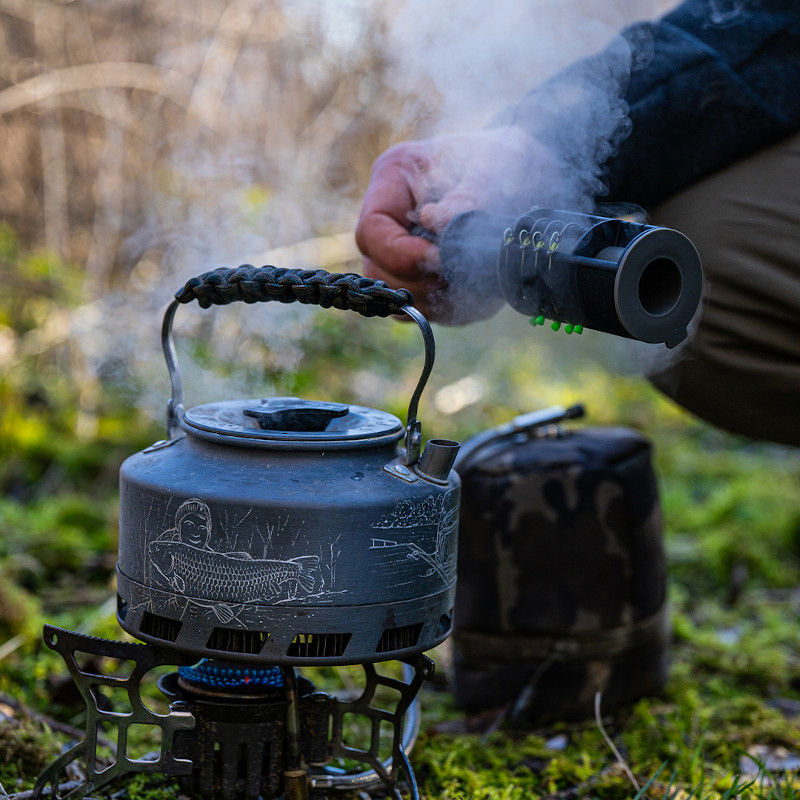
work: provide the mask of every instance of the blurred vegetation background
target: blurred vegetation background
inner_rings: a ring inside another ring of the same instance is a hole
[[[44,619],[92,634],[120,637],[113,615],[118,466],[125,456],[162,437],[167,383],[158,348],[159,312],[183,279],[214,266],[247,261],[338,270],[359,268],[351,233],[373,158],[394,142],[438,130],[443,99],[433,82],[407,68],[392,30],[397,8],[383,1],[138,0],[124,3],[0,0],[0,684],[0,784],[9,793],[22,791],[82,723],[81,707],[58,660],[39,643]],[[657,394],[640,375],[661,353],[588,332],[579,339],[531,328],[523,317],[508,312],[465,329],[437,329],[438,361],[421,413],[427,434],[463,438],[516,414],[557,402],[585,402],[589,423],[634,425],[654,439],[665,514],[675,635],[673,677],[665,694],[607,720],[609,731],[642,784],[662,768],[648,795],[795,797],[800,741],[800,459],[795,451],[728,436],[693,419]],[[189,401],[278,393],[359,402],[402,414],[422,360],[416,331],[399,323],[294,307],[180,311],[178,330]],[[628,797],[636,793],[593,722],[529,733],[470,733],[440,683],[426,697],[428,727],[414,758],[428,798]],[[611,25],[654,13],[671,3],[586,3],[584,9]],[[175,796],[171,786],[139,780],[129,788],[132,797]],[[447,650],[436,655],[447,675]],[[543,18],[562,11],[542,6]]]

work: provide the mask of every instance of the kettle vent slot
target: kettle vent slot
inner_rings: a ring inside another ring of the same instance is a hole
[[[451,608],[448,613],[441,615],[437,628],[435,638],[438,639],[448,634],[452,628],[453,616],[453,608]]]
[[[330,658],[342,656],[352,636],[352,633],[300,633],[295,636],[287,651],[287,656],[307,658]]]
[[[145,635],[165,641],[172,642],[176,642],[182,627],[182,622],[171,618],[155,614],[145,610],[140,627],[141,632]]]
[[[423,627],[423,623],[416,623],[409,625],[385,629],[376,648],[376,653],[382,653],[405,649],[416,645]]]
[[[207,643],[207,648],[220,651],[248,654],[258,654],[270,637],[270,633],[259,631],[249,631],[219,627],[215,627]]]

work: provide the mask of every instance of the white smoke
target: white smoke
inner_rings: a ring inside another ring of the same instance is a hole
[[[476,0],[446,0],[434,4],[424,0],[405,0],[391,21],[389,41],[393,68],[392,79],[418,93],[436,94],[437,115],[427,121],[427,131],[438,134],[478,130],[510,119],[512,110],[524,99],[528,107],[527,132],[537,136],[536,116],[548,122],[558,119],[559,141],[545,143],[555,163],[569,165],[569,171],[559,170],[559,186],[543,184],[536,169],[546,171],[548,164],[531,163],[522,168],[519,176],[495,175],[497,183],[517,177],[544,206],[555,202],[575,208],[590,208],[599,187],[597,178],[600,167],[610,154],[615,134],[625,129],[627,109],[622,97],[631,66],[631,50],[618,33],[635,21],[653,18],[675,4],[674,0],[647,0],[611,3],[600,0],[576,0],[566,3],[512,0],[499,0],[491,4]],[[548,88],[547,81],[577,61],[605,49],[611,42],[613,57],[605,60],[601,73],[572,74]],[[646,42],[636,42],[637,58],[646,57]],[[465,161],[451,153],[455,175]]]
[[[655,0],[610,3],[599,0],[573,0],[559,4],[545,1],[499,0],[490,4],[476,0],[445,0],[435,3],[424,0],[406,0],[398,9],[392,22],[390,42],[397,72],[421,89],[434,87],[440,97],[438,131],[482,127],[505,108],[518,102],[525,94],[568,65],[605,47],[623,27],[638,20],[652,18],[672,3]],[[560,98],[554,97],[551,102],[558,104]]]
[[[353,245],[332,262],[292,245],[330,235],[338,242],[353,231],[368,170],[363,141],[352,133],[372,129],[384,147],[400,139],[482,129],[566,66],[605,47],[627,23],[661,14],[674,0],[546,2],[542,0],[459,0],[387,2],[380,0],[278,0],[237,0],[228,4],[212,33],[170,37],[155,62],[190,79],[184,121],[172,126],[159,164],[142,164],[142,178],[151,189],[151,200],[124,246],[124,261],[131,265],[130,279],[122,294],[98,299],[103,309],[93,330],[75,337],[93,371],[107,377],[116,368],[124,382],[135,383],[141,405],[154,417],[161,418],[166,384],[159,348],[160,311],[184,279],[217,266],[233,266],[248,260],[287,266],[313,266],[321,260],[334,269],[353,266]],[[246,369],[221,378],[211,367],[190,366],[187,393],[192,401],[252,393],[260,359],[289,368],[303,355],[298,344],[309,326],[307,310],[273,306],[265,308],[227,309],[208,312],[181,310],[177,326],[213,343],[222,359],[245,362]],[[608,155],[608,139],[624,119],[619,74],[610,75],[542,98],[550,113],[563,108],[564,152],[556,153],[571,169],[543,182],[541,199],[586,207],[593,199],[600,162]],[[269,339],[269,349],[251,344],[255,332]],[[536,174],[523,171],[514,181],[535,182]],[[629,69],[622,50],[617,71]]]
[[[395,80],[438,97],[438,115],[427,120],[426,133],[434,135],[435,178],[419,176],[418,195],[433,194],[434,205],[421,204],[419,219],[438,229],[458,211],[458,203],[479,194],[482,208],[520,214],[532,206],[590,210],[603,198],[602,167],[629,129],[624,93],[631,70],[646,68],[653,54],[652,43],[645,28],[629,41],[619,35],[624,28],[638,21],[657,18],[676,5],[676,0],[608,3],[601,0],[574,0],[568,3],[501,0],[490,5],[480,0],[446,0],[434,4],[426,0],[406,0],[392,21],[390,41]],[[437,312],[458,321],[481,318],[495,308],[486,299],[486,281],[476,273],[481,263],[459,260],[457,281],[435,299]],[[664,346],[610,341],[606,338],[607,363],[635,371],[652,366],[654,359],[663,358]],[[485,148],[466,137],[463,149],[454,133],[488,130],[507,140],[504,155],[502,138]],[[514,158],[519,149],[518,130],[501,126],[519,119],[529,137],[527,159]],[[450,181],[457,186],[452,202],[436,200],[436,191],[423,182],[445,185]],[[605,49],[606,57],[588,70],[574,70],[570,66]],[[714,0],[720,21],[738,1]],[[464,188],[465,172],[479,176]],[[485,166],[474,163],[484,156]]]

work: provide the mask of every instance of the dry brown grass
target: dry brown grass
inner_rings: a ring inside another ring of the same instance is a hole
[[[100,294],[139,265],[161,260],[173,242],[211,233],[215,227],[237,236],[245,227],[258,228],[260,251],[350,229],[374,157],[393,141],[425,132],[440,103],[430,78],[410,82],[402,73],[418,56],[392,35],[391,26],[401,7],[382,0],[0,0],[0,219],[10,224],[30,246],[41,246],[85,268],[91,294]],[[640,0],[636,3],[574,0],[564,9],[530,2],[530,14],[554,29],[558,59],[544,59],[543,65],[581,55],[580,19],[613,19],[623,22],[664,11],[677,0]],[[487,74],[498,68],[497,53],[486,52],[475,63],[487,63]],[[427,31],[437,52],[449,33]],[[459,21],[453,17],[449,43],[457,45]],[[254,251],[246,236],[242,236],[242,255]],[[440,19],[444,5],[423,16]],[[523,69],[525,87],[536,76]],[[498,73],[498,82],[514,83]],[[208,258],[219,256],[206,246]]]
[[[217,215],[256,208],[271,229],[264,239],[272,247],[342,227],[365,184],[372,159],[394,139],[411,132],[396,124],[401,106],[406,120],[424,116],[423,102],[397,96],[384,84],[386,26],[377,3],[370,13],[345,12],[344,21],[352,30],[336,34],[336,20],[317,12],[321,4],[265,0],[138,0],[124,3],[41,0],[0,0],[0,217],[18,231],[29,245],[42,245],[65,258],[85,265],[90,284],[100,293],[118,276],[129,273],[159,239],[153,229],[169,229],[215,197]],[[132,233],[150,231],[124,247]],[[276,198],[282,208],[262,213]]]

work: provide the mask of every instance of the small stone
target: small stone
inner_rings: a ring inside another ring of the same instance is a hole
[[[796,770],[800,769],[800,756],[779,745],[753,745],[747,749],[747,754],[740,757],[739,769],[743,775],[759,775],[762,770],[772,773],[777,773]]]
[[[545,747],[550,750],[560,751],[565,750],[568,744],[568,738],[566,734],[559,734],[552,737],[545,742]]]

